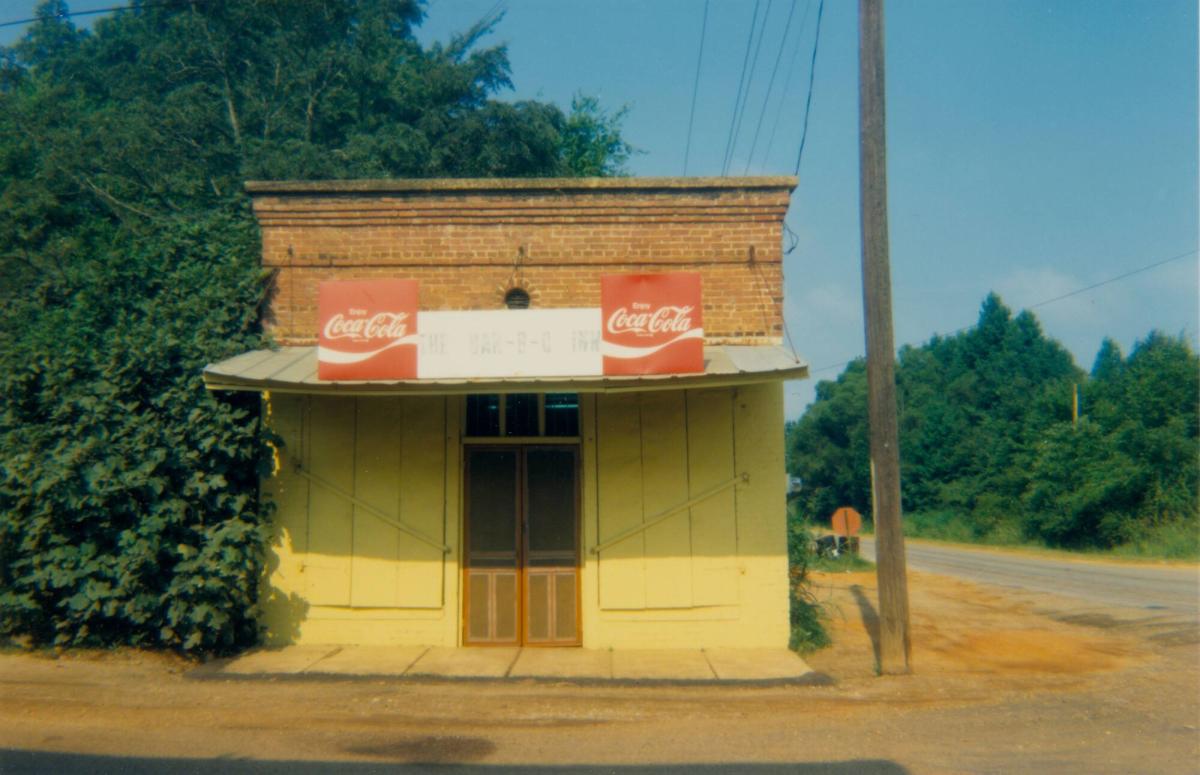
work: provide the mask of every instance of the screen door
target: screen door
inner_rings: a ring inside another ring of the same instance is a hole
[[[573,446],[539,446],[468,447],[466,451],[466,592],[464,604],[464,642],[475,645],[578,645],[580,641],[578,606],[578,535],[577,448]]]

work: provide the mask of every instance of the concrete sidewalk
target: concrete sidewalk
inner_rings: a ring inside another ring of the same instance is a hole
[[[817,676],[799,656],[785,649],[591,650],[576,648],[480,648],[341,646],[294,646],[256,650],[226,661],[211,664],[199,669],[205,677],[247,678],[254,677],[395,677],[449,679],[535,679],[593,682],[655,682],[688,683],[801,682]]]

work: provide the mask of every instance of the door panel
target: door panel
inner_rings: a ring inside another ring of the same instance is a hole
[[[575,601],[578,549],[576,450],[572,447],[527,448],[524,453],[525,560],[527,584],[525,642],[549,645],[565,645],[579,643]]]
[[[466,499],[467,521],[465,640],[470,643],[513,644],[518,643],[519,593],[519,567],[518,480],[519,449],[470,449],[466,455],[467,487]]]
[[[577,451],[574,447],[467,447],[466,560],[465,641],[470,644],[577,645],[580,641],[578,622],[578,567],[579,551]]]
[[[525,484],[526,488],[525,511],[527,538],[530,565],[557,564],[574,565],[578,542],[576,532],[575,454],[573,449],[530,449],[525,452]]]
[[[577,573],[575,568],[548,569],[532,568],[527,570],[526,643],[536,645],[573,645],[579,642],[577,607]]]
[[[517,450],[476,449],[470,451],[468,458],[469,554],[472,559],[506,560],[515,568],[518,548]]]
[[[518,574],[516,570],[497,569],[471,569],[468,573],[468,593],[470,602],[467,614],[467,640],[476,643],[515,643],[517,638],[518,602],[517,588],[518,584]]]

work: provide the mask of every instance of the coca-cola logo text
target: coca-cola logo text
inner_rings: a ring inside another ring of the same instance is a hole
[[[652,311],[649,304],[641,303],[634,303],[631,310],[625,307],[618,308],[609,317],[606,323],[607,331],[612,334],[626,334],[631,333],[641,336],[650,336],[662,333],[682,333],[692,329],[692,319],[690,315],[694,306],[664,306]]]
[[[334,314],[325,325],[323,335],[325,339],[338,339],[347,338],[358,341],[366,341],[376,339],[399,339],[405,336],[408,326],[407,322],[408,313],[399,313],[381,312],[369,317],[348,317],[340,313]],[[364,310],[350,309],[351,314],[366,315]]]

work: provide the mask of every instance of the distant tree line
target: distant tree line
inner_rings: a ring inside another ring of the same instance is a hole
[[[620,173],[631,149],[619,134],[620,113],[609,114],[593,99],[579,97],[569,112],[544,102],[495,99],[511,83],[506,49],[479,45],[495,21],[484,21],[444,44],[422,45],[413,34],[425,15],[419,0],[244,0],[135,2],[83,31],[71,25],[66,3],[50,0],[18,43],[0,51],[0,634],[56,645],[127,643],[192,651],[223,651],[253,642],[259,577],[269,536],[256,485],[267,456],[256,395],[211,396],[199,378],[203,365],[265,344],[258,322],[268,278],[260,274],[258,235],[242,186],[244,179],[605,175]]]
[[[1030,541],[1070,548],[1106,548],[1158,541],[1151,552],[1195,556],[1200,538],[1197,492],[1200,463],[1200,360],[1186,340],[1152,332],[1125,357],[1116,343],[1105,339],[1089,375],[1079,369],[1063,346],[1044,335],[1034,315],[1026,311],[1014,316],[994,293],[984,301],[977,325],[965,331],[900,351],[897,363],[903,502],[907,532],[971,541]],[[816,401],[787,429],[788,471],[802,479],[798,513],[807,520],[826,521],[837,506],[850,505],[870,515],[870,477],[865,362],[853,361],[835,380],[818,383]],[[1077,390],[1079,413],[1073,421],[1072,404]]]

